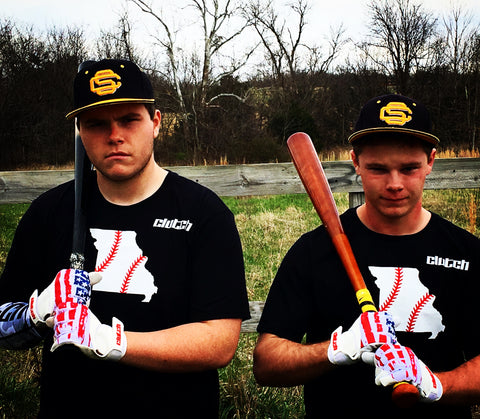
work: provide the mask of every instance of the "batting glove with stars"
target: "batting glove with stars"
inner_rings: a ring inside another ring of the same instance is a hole
[[[395,333],[394,322],[391,315],[386,312],[366,312],[361,314],[353,324],[350,329],[342,333],[342,326],[339,327],[332,333],[328,350],[328,358],[331,363],[338,365],[349,365],[361,360],[366,363],[374,365],[374,351],[384,344],[389,343],[395,344],[397,341]]]
[[[387,344],[380,347],[375,353],[375,383],[380,386],[388,386],[400,382],[409,382],[416,386],[419,391],[420,397],[420,401],[427,402],[434,402],[439,400],[443,393],[443,388],[441,383],[437,376],[416,356],[410,348],[402,346],[398,344]]]
[[[38,327],[44,325],[49,327],[53,327],[53,315],[55,307],[55,300],[61,298],[62,293],[68,294],[71,299],[88,306],[90,302],[91,286],[97,283],[101,280],[101,274],[96,272],[88,273],[82,270],[70,269],[65,269],[58,272],[55,278],[49,286],[38,296],[38,290],[34,291],[29,301],[29,313],[34,325]]]
[[[119,360],[126,353],[126,339],[123,329],[123,323],[114,317],[111,326],[102,324],[90,310],[89,306],[91,289],[89,276],[85,271],[71,270],[64,270],[58,274],[51,288],[46,290],[45,294],[49,297],[44,299],[50,304],[52,297],[54,302],[52,310],[49,306],[44,310],[49,313],[53,312],[53,317],[49,317],[48,323],[53,323],[54,333],[54,342],[51,349],[53,351],[66,344],[72,344],[80,348],[86,355],[96,358],[114,360]],[[90,275],[96,284],[102,275]]]

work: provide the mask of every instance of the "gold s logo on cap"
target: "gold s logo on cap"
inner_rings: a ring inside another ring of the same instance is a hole
[[[393,125],[402,126],[408,122],[412,120],[412,111],[405,103],[401,102],[389,102],[387,105],[381,108],[379,119],[385,122],[389,125]]]
[[[122,84],[121,82],[115,80],[121,80],[120,76],[111,70],[107,69],[108,70],[101,70],[96,72],[94,77],[90,78],[90,88],[91,92],[95,93],[100,96],[102,96],[115,93],[116,91]]]

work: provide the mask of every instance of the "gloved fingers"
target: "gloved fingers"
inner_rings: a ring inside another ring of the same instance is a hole
[[[365,351],[361,353],[361,361],[369,365],[375,365],[375,353],[372,349],[371,351]]]
[[[48,317],[45,321],[45,325],[46,323],[47,327],[52,328],[54,327],[54,316],[52,316]]]
[[[92,286],[95,285],[100,282],[102,278],[102,274],[99,272],[93,271],[95,272],[90,272],[89,275],[90,283]]]
[[[66,344],[72,344],[80,349],[83,353],[92,358],[117,361],[122,358],[126,351],[127,346],[126,337],[123,324],[120,320],[112,317],[112,326],[101,323],[95,315],[85,305],[73,303],[55,315],[54,342],[50,351],[54,351],[59,347]]]
[[[397,344],[384,344],[375,353],[374,361],[376,366],[375,373],[375,383],[378,385],[386,386],[405,381],[417,384],[417,380],[422,380],[418,370],[416,357],[410,349]]]
[[[390,343],[396,343],[397,341],[395,333],[395,325],[392,316],[387,312],[365,312],[360,316],[361,328],[361,338],[362,346],[377,345],[377,347],[383,344]]]
[[[443,393],[443,388],[441,383],[437,376],[417,357],[411,349],[397,344],[393,345],[388,344],[380,347],[375,353],[375,383],[378,385],[386,386],[401,382],[410,382],[416,386],[423,402],[431,402],[439,400]]]

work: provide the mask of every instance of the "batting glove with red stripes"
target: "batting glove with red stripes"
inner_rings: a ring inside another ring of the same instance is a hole
[[[68,305],[65,309],[56,312],[55,316],[54,343],[51,349],[53,351],[59,347],[66,344],[72,344],[78,347],[83,353],[92,358],[115,361],[120,360],[125,354],[127,347],[127,340],[124,331],[124,324],[116,318],[112,318],[112,326],[102,324],[89,308],[82,304]]]
[[[443,393],[443,388],[439,379],[431,371],[414,353],[410,348],[402,346],[398,344],[387,344],[380,347],[375,353],[375,383],[380,386],[388,386],[400,382],[409,382],[416,386],[421,396],[420,400],[426,402],[433,402],[439,400]]]
[[[53,351],[64,344],[72,344],[77,346],[86,354],[96,358],[116,360],[120,359],[126,352],[126,339],[123,329],[123,323],[114,318],[111,326],[101,324],[97,317],[89,310],[92,276],[96,284],[101,277],[98,273],[89,275],[83,271],[69,269],[59,272],[48,295],[50,299],[53,292],[54,305],[53,309],[54,341],[51,350]]]
[[[68,294],[71,300],[79,302],[88,306],[90,301],[91,285],[93,285],[101,280],[101,274],[96,272],[88,273],[82,270],[70,269],[65,269],[58,272],[55,278],[49,286],[38,296],[38,290],[34,291],[29,301],[29,314],[35,326],[46,325],[53,328],[53,316],[56,300],[61,298],[61,294]]]
[[[366,312],[361,314],[353,324],[350,329],[342,333],[342,326],[339,327],[332,333],[328,350],[328,357],[331,363],[338,365],[349,365],[361,360],[366,363],[374,365],[374,354],[375,350],[384,344],[397,342],[393,320],[391,315],[386,312]]]

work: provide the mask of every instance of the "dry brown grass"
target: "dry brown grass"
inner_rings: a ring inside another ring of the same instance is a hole
[[[480,157],[480,152],[478,148],[476,148],[472,150],[470,149],[457,149],[459,150],[451,149],[441,150],[437,151],[437,158],[476,158]]]

